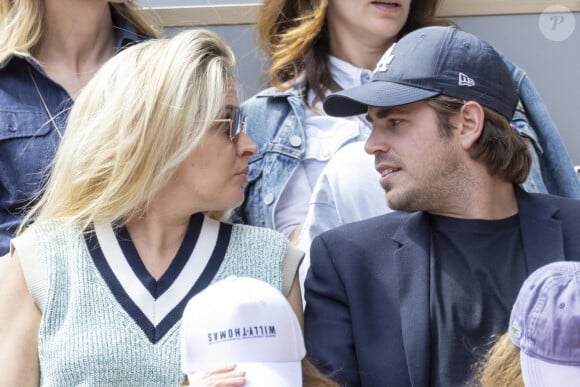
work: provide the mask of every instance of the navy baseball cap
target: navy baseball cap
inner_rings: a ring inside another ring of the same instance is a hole
[[[488,43],[471,34],[458,30],[454,27],[426,27],[411,32],[392,45],[379,62],[369,83],[328,95],[322,106],[328,115],[342,117],[366,113],[368,106],[383,107],[392,107],[424,100],[439,95],[444,95],[468,101],[473,100],[511,120],[519,98],[509,70],[497,51]]]

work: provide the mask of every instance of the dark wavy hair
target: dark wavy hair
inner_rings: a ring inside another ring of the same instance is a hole
[[[329,44],[326,23],[326,14],[328,6],[328,0],[265,0],[260,12],[256,25],[258,36],[258,45],[271,60],[271,67],[269,71],[269,76],[271,84],[282,90],[289,88],[294,80],[302,71],[306,72],[306,85],[307,89],[313,90],[317,100],[323,100],[327,90],[336,90],[336,85],[330,73],[329,56]],[[413,0],[410,4],[410,10],[407,20],[399,34],[399,38],[410,32],[422,27],[440,25],[452,25],[450,21],[436,18],[436,12],[442,0]]]

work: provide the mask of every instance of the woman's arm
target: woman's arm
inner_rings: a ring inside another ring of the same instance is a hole
[[[38,336],[41,314],[27,288],[20,261],[15,251],[0,284],[0,386],[38,386],[40,375],[38,353]]]
[[[287,299],[295,313],[303,331],[304,327],[303,308],[301,291],[299,281],[298,274],[297,271],[294,277],[290,291],[287,297]]]

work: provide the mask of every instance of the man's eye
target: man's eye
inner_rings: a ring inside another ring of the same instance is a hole
[[[397,119],[390,119],[389,122],[389,126],[394,127],[398,126],[401,122],[401,120]]]

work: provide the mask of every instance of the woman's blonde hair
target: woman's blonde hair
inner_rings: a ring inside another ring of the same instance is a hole
[[[498,338],[494,345],[489,351],[485,359],[481,364],[477,365],[473,386],[488,387],[506,386],[515,387],[524,387],[523,379],[521,371],[520,358],[520,349],[512,343],[507,332]]]
[[[33,50],[38,43],[44,30],[44,0],[2,0],[0,3],[0,64],[12,55],[18,55],[30,57]],[[135,28],[137,33],[149,37],[158,37],[160,34],[160,29],[156,27],[152,20],[148,20],[138,9],[137,1],[133,0],[127,0],[122,3],[111,3],[111,5],[119,15],[128,20]]]
[[[151,201],[160,190],[169,183],[176,168],[196,146],[203,134],[215,125],[214,119],[221,118],[225,104],[225,95],[230,90],[239,90],[234,73],[235,60],[232,51],[218,35],[206,29],[183,31],[170,39],[154,39],[127,48],[105,63],[80,93],[70,113],[66,130],[54,161],[52,171],[45,190],[38,202],[28,214],[23,225],[29,220],[65,219],[86,229],[91,222],[113,222],[123,224],[132,217],[143,215]]]

